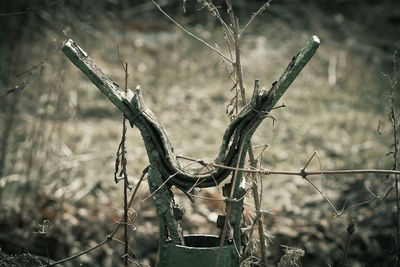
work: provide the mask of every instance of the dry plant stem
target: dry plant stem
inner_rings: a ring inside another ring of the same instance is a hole
[[[394,159],[393,170],[397,170],[398,160],[398,134],[397,129],[398,125],[396,113],[395,95],[394,91],[395,85],[390,77],[388,77],[391,86],[390,91],[391,109],[390,114],[393,130],[393,142],[394,140],[393,149],[393,153]],[[395,185],[396,199],[397,217],[396,234],[397,238],[396,243],[396,250],[397,254],[396,261],[399,266],[400,260],[400,211],[399,188],[399,183],[397,174],[395,174]],[[394,68],[395,70],[396,63],[394,59]]]
[[[126,133],[127,129],[126,124],[126,119],[124,115],[123,122],[123,136],[122,138],[124,139],[122,143],[122,164],[124,164],[123,170],[124,180],[124,215],[123,219],[124,223],[124,256],[124,266],[128,266],[128,258],[129,253],[128,248],[129,250],[128,239],[128,208],[127,191],[129,186],[127,173],[126,170],[126,165],[127,161],[126,156]],[[127,92],[128,86],[127,88],[128,70],[128,63],[129,62],[125,61],[125,68],[124,66],[125,74],[125,92]]]
[[[164,15],[177,26],[183,31],[190,36],[194,38],[202,43],[208,47],[213,51],[231,63],[233,63],[233,61],[221,52],[211,45],[199,37],[195,35],[186,29],[177,22],[171,17],[162,9],[158,3],[153,0],[152,1],[156,7],[160,10],[160,12]]]
[[[245,173],[251,173],[267,175],[281,175],[306,176],[304,177],[319,175],[330,175],[351,174],[395,174],[399,175],[400,171],[395,170],[375,169],[365,169],[343,170],[335,170],[313,171],[286,171],[262,169],[256,169],[236,168],[213,163],[210,163],[210,165],[219,168],[223,168],[234,171],[234,170],[238,170]],[[203,161],[199,161],[199,163],[201,162]]]
[[[260,212],[261,204],[259,193],[259,191],[256,174],[253,173],[252,176],[253,183],[252,185],[252,189],[255,207],[257,215],[256,219],[254,223],[254,224],[258,223],[258,231],[260,243],[261,257],[262,260],[261,265],[264,266],[268,266],[268,263],[266,251],[266,242],[264,233],[263,220],[263,216]],[[255,159],[253,146],[251,140],[250,142],[248,151],[250,162],[250,164],[252,168],[256,168],[257,166],[257,160]],[[256,80],[254,86],[254,90],[258,90],[258,80]],[[241,96],[244,97],[246,96]]]
[[[128,182],[128,178],[126,173],[124,173],[124,213],[123,217],[124,231],[124,250],[125,252],[123,258],[124,256],[124,262],[125,266],[128,266],[128,250],[129,246],[128,241],[128,208],[127,191],[129,186]],[[125,123],[125,118],[124,121]]]
[[[127,155],[126,148],[126,134],[127,130],[126,123],[126,118],[124,115],[123,118],[122,139],[118,148],[114,178],[116,183],[120,180],[117,178],[118,168],[120,163],[121,167],[121,171],[119,175],[124,180],[123,187],[123,196],[124,212],[123,216],[124,232],[124,256],[123,254],[124,261],[124,265],[128,266],[129,253],[128,234],[128,208],[127,191],[129,187],[128,177],[126,169],[127,162],[126,153]],[[128,64],[127,60],[123,61],[121,57],[118,44],[117,47],[117,51],[120,61],[122,67],[124,71],[124,82],[125,80],[124,87],[124,92],[127,93],[128,87],[128,76],[129,78],[128,69]],[[119,162],[119,157],[121,157],[121,162]]]
[[[232,27],[234,43],[235,53],[235,62],[233,63],[237,79],[238,85],[239,85],[242,104],[242,106],[246,106],[246,96],[245,89],[243,81],[243,75],[241,63],[240,50],[240,43],[239,28],[239,24],[237,18],[235,17],[233,9],[231,4],[229,0],[225,0],[228,6],[228,12],[229,14]]]
[[[225,242],[225,239],[229,222],[230,215],[232,207],[232,202],[230,201],[226,201],[226,217],[225,219],[221,237],[219,249],[220,249],[217,258],[216,267],[218,267],[220,260],[222,251],[221,247],[222,248]],[[232,178],[231,186],[230,199],[232,199],[234,194],[234,191],[236,186],[236,182],[238,174],[238,170],[241,159],[244,143],[242,143],[241,147],[240,147],[238,156],[239,158],[237,162],[236,169],[233,175],[233,180]]]
[[[236,79],[235,84],[239,85],[240,92],[242,105],[243,107],[247,104],[246,99],[245,88],[243,82],[243,76],[241,63],[240,50],[239,24],[233,10],[230,0],[226,0],[229,15],[231,23],[231,27],[233,32],[233,37],[235,52],[235,61],[233,65],[236,75],[237,81]],[[218,267],[222,250],[221,249],[225,241],[226,233],[231,211],[231,203],[226,201],[226,216],[222,233],[220,244],[220,252],[218,253],[218,257],[216,267]],[[243,142],[241,148],[240,146],[239,158],[237,162],[236,168],[231,186],[230,198],[232,199],[236,185],[236,181],[238,173],[238,170],[242,153],[244,143]],[[250,142],[249,150],[253,149]],[[238,106],[238,102],[236,102],[236,111]],[[237,95],[236,98],[237,101]]]
[[[245,26],[241,32],[238,21],[238,20],[235,16],[230,0],[226,0],[229,10],[228,12],[230,17],[232,27],[234,43],[235,51],[235,59],[234,68],[236,72],[237,82],[235,82],[239,85],[242,103],[243,108],[247,104],[246,97],[246,90],[244,86],[243,79],[243,74],[241,62],[240,49],[240,37],[243,32],[251,23],[256,16],[269,5],[270,0],[264,5],[253,15],[249,21]],[[260,246],[262,262],[262,266],[268,266],[267,258],[263,225],[263,215],[257,217],[258,221],[258,230],[260,242]],[[258,185],[256,181],[256,175],[252,173],[253,183],[252,188],[254,200],[257,214],[260,212],[260,199],[258,193],[259,192]],[[251,140],[250,141],[248,152],[250,160],[250,165],[255,168],[256,166],[256,161],[254,156],[253,147]],[[258,91],[258,81],[255,81],[255,89],[253,90]],[[229,217],[228,214],[226,221]]]
[[[261,256],[262,262],[262,266],[268,266],[268,261],[266,252],[267,250],[266,246],[266,242],[264,232],[263,219],[263,215],[260,210],[261,208],[261,203],[259,194],[259,190],[257,180],[256,174],[253,173],[252,176],[253,181],[252,190],[257,217],[254,223],[258,223],[258,229],[260,244]],[[252,145],[251,143],[248,152],[251,166],[256,168],[256,162]]]
[[[234,14],[233,8],[229,0],[225,0],[229,8],[229,14],[232,26],[234,43],[235,51],[235,59],[234,68],[236,72],[237,82],[235,82],[239,85],[242,103],[243,108],[247,104],[246,97],[246,90],[244,86],[243,79],[243,73],[241,64],[240,47],[240,37],[241,33],[239,33],[240,29],[238,21]],[[262,266],[268,266],[267,260],[264,233],[262,216],[258,216],[258,229],[259,235],[262,260]],[[252,188],[255,206],[258,214],[260,208],[260,201],[258,193],[259,189],[256,180],[256,176],[254,173],[252,176],[254,182]],[[248,150],[250,160],[250,164],[252,167],[256,167],[256,161],[254,156],[252,144],[250,139],[249,149]],[[244,27],[242,32],[244,31],[254,18],[262,9],[260,9],[249,21]],[[256,81],[254,86],[258,87],[258,81]],[[229,216],[228,214],[226,220],[228,220]],[[268,5],[269,1],[265,4]],[[254,89],[258,91],[258,88]]]
[[[395,170],[375,169],[355,169],[353,170],[335,170],[313,171],[278,171],[266,170],[262,171],[262,173],[267,174],[271,174],[290,175],[294,175],[303,176],[303,173],[305,176],[318,175],[328,175],[349,174],[400,174],[400,171]]]

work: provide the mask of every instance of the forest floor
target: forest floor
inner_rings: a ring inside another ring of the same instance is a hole
[[[114,184],[115,155],[121,138],[122,115],[62,53],[59,47],[70,37],[109,75],[120,85],[125,82],[117,51],[118,44],[121,56],[129,62],[129,89],[141,85],[146,103],[164,124],[176,153],[208,161],[215,158],[229,120],[225,108],[234,95],[229,89],[233,86],[224,64],[216,54],[169,23],[159,13],[156,20],[139,20],[134,16],[118,20],[86,21],[66,11],[56,20],[44,11],[40,15],[43,22],[49,25],[34,42],[26,44],[19,57],[27,59],[19,68],[23,70],[44,61],[39,67],[33,69],[30,84],[21,92],[7,161],[6,174],[0,181],[2,204],[0,208],[0,249],[7,253],[27,252],[59,259],[81,251],[102,241],[112,231],[122,214],[122,183]],[[395,26],[387,23],[377,24],[373,28],[350,19],[344,14],[327,12],[306,4],[298,7],[289,0],[287,5],[277,5],[254,21],[242,38],[242,59],[248,98],[255,79],[260,79],[260,84],[268,89],[311,35],[317,35],[321,40],[321,45],[314,57],[280,101],[285,107],[273,111],[274,120],[265,120],[254,135],[253,142],[258,156],[266,144],[262,157],[262,166],[267,169],[284,170],[300,170],[316,150],[319,157],[310,163],[308,170],[360,169],[365,168],[393,169],[393,157],[385,155],[392,150],[393,137],[389,116],[389,85],[382,73],[392,74],[394,47],[400,47],[400,38]],[[341,260],[349,222],[354,218],[356,225],[349,256],[350,266],[392,266],[394,259],[395,208],[394,191],[384,197],[393,184],[393,178],[382,175],[346,175],[312,178],[339,210],[379,197],[371,203],[354,208],[339,217],[317,191],[300,176],[263,176],[262,208],[265,212],[265,229],[269,237],[268,252],[270,263],[276,264],[284,252],[282,246],[298,247],[305,251],[303,266],[334,266]],[[148,196],[148,185],[144,183],[132,208],[130,230],[131,251],[136,261],[153,266],[157,257],[158,224],[154,207]],[[198,200],[193,204],[177,191],[176,200],[185,210],[183,221],[185,233],[219,234],[215,225],[218,214],[222,214],[222,203]],[[129,128],[127,137],[128,173],[131,184],[136,184],[142,171],[149,163],[139,130]],[[64,265],[115,266],[121,263],[123,245],[113,242]],[[200,24],[183,16],[180,20],[192,32],[227,51],[222,32],[214,20]],[[244,214],[250,218],[255,215],[251,195],[246,201]],[[202,190],[202,196],[220,197],[220,188]],[[392,10],[383,10],[381,14],[392,14]],[[27,77],[16,77],[16,84]],[[121,232],[116,239],[123,240]],[[51,224],[43,226],[45,219]]]

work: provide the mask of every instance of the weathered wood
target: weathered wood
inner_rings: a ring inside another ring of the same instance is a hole
[[[174,200],[172,192],[168,186],[163,186],[163,182],[162,177],[158,170],[156,166],[150,166],[148,177],[149,186],[152,193],[153,201],[156,207],[157,215],[159,222],[159,233],[160,239],[159,241],[161,246],[165,245],[167,240],[170,239],[169,243],[175,245],[184,245],[183,234],[180,224],[180,218],[175,218],[174,213]]]
[[[108,75],[104,74],[101,70],[83,50],[71,40],[68,40],[61,50],[110,100],[127,117],[131,124],[136,126],[142,132],[148,154],[157,153],[159,170],[164,180],[170,178],[168,182],[177,186],[182,189],[187,189],[195,185],[199,187],[209,187],[217,185],[227,178],[231,171],[223,168],[217,168],[211,171],[198,174],[189,172],[181,168],[170,143],[164,128],[152,111],[145,105],[139,89],[134,93],[129,89],[126,94],[119,87]],[[318,47],[319,41],[317,37],[313,36],[292,60],[280,78],[269,91],[254,92],[251,101],[242,109],[240,113],[230,124],[224,134],[218,157],[214,162],[228,166],[236,167],[239,153],[239,148],[250,140],[254,132],[259,125],[311,58]],[[245,157],[248,146],[244,146],[241,159]],[[149,147],[154,148],[150,152]]]
[[[277,82],[274,84],[269,93],[274,95],[273,100],[270,105],[267,109],[271,110],[277,102],[296,78],[301,71],[304,67],[314,55],[318,47],[319,47],[320,41],[318,37],[314,35],[307,42],[298,52],[292,59],[292,60],[287,67]]]

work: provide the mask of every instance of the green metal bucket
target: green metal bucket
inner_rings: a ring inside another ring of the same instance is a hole
[[[220,254],[219,267],[239,267],[239,257],[234,244],[229,244],[219,248],[219,241],[218,236],[210,235],[188,235],[184,237],[185,245],[175,245],[166,243],[160,247],[160,267],[216,267],[218,255]]]

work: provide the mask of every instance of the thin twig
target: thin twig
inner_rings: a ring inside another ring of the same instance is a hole
[[[324,192],[324,176],[322,173],[320,176],[321,191]],[[317,151],[315,151],[315,153],[317,157],[319,165],[319,168],[321,172],[322,170],[322,165],[321,160],[319,156]]]
[[[80,252],[72,256],[47,265],[41,265],[44,266],[53,266],[69,261],[79,257],[92,251],[98,248],[111,241],[113,239],[108,239],[109,235],[104,241],[90,248]]]
[[[284,175],[305,176],[305,177],[317,175],[328,175],[351,174],[400,174],[400,171],[393,170],[379,169],[365,169],[343,170],[334,170],[312,171],[291,171],[271,170],[262,168],[258,169],[254,169],[238,168],[212,163],[211,162],[211,166],[222,168],[234,171],[237,170],[246,173],[257,173],[265,175]]]
[[[29,75],[26,80],[21,83],[18,85],[14,86],[14,88],[7,90],[4,94],[0,95],[0,100],[4,98],[9,94],[21,91],[27,86],[28,86],[30,82],[38,76],[38,74],[41,74],[44,68],[44,62],[42,62],[37,65],[33,66],[32,68],[27,71],[15,74],[17,76],[21,75],[25,73],[28,73]],[[41,67],[41,68],[38,67],[42,66]],[[5,76],[6,78],[8,77],[6,76]]]
[[[235,62],[233,65],[236,75],[236,79],[235,84],[239,86],[241,98],[243,108],[246,104],[246,90],[244,86],[240,52],[240,38],[241,34],[259,12],[261,12],[266,6],[261,8],[250,20],[241,32],[238,20],[234,13],[230,0],[226,0],[228,7],[228,12],[231,22],[233,34],[233,38],[235,51]],[[260,242],[261,246],[262,262],[262,266],[268,266],[267,260],[264,234],[263,219],[261,215],[258,219],[258,226]],[[253,182],[252,188],[255,206],[258,213],[259,213],[261,204],[258,186],[256,180],[257,179],[255,174],[252,174]],[[251,141],[250,142],[248,152],[250,160],[250,165],[255,168],[256,167],[256,161],[254,156],[253,147]],[[236,114],[238,110],[238,93],[236,90]],[[255,90],[258,90],[258,79],[255,82]],[[226,222],[229,217],[228,208],[227,210],[227,215]],[[217,265],[218,267],[219,257],[217,261]],[[232,185],[232,193],[234,187]],[[234,173],[237,174],[237,169]],[[241,155],[239,153],[239,158]],[[240,166],[236,166],[237,168]],[[223,234],[225,233],[223,230]]]
[[[120,177],[122,174],[124,183],[123,193],[124,211],[123,215],[124,233],[124,256],[123,254],[124,262],[124,266],[128,266],[129,253],[128,234],[128,204],[127,195],[128,195],[127,191],[129,187],[128,177],[126,169],[127,162],[126,153],[127,155],[126,148],[126,135],[127,129],[126,122],[126,118],[127,117],[123,116],[123,122],[122,139],[118,149],[116,163],[115,176],[118,170],[119,157],[118,153],[121,148],[120,158],[121,156],[121,170]],[[128,64],[127,60],[123,61],[120,54],[119,46],[117,44],[117,50],[121,65],[124,71],[125,82],[124,87],[125,94],[128,89],[128,76],[129,78],[128,69]],[[115,177],[115,181],[118,181],[116,177]]]
[[[164,186],[169,182],[169,180],[176,176],[176,175],[180,173],[181,172],[177,172],[173,174],[168,177],[160,186],[149,195],[142,200],[141,199],[141,203],[143,203],[151,197]]]
[[[266,175],[288,175],[301,176],[305,175],[306,177],[310,176],[321,175],[327,175],[350,174],[400,174],[400,171],[396,170],[380,169],[360,169],[338,170],[302,171],[272,170],[261,168],[257,169],[239,168],[213,163],[209,163],[203,160],[199,159],[194,159],[189,157],[178,155],[177,158],[185,158],[183,159],[194,161],[202,165],[209,165],[217,168],[221,168],[234,171],[238,170],[245,173],[256,173]]]
[[[145,176],[148,173],[149,167],[148,165],[143,171],[141,176],[134,190],[128,205],[128,207],[130,207],[137,192],[139,187]]]
[[[262,13],[265,9],[269,8],[271,0],[269,0],[254,13],[246,24],[240,31],[239,35],[242,35],[247,28],[252,22],[255,18],[256,17]]]
[[[30,78],[29,76],[28,80],[25,81],[20,84],[15,86],[14,88],[7,90],[4,94],[0,96],[0,100],[4,98],[9,94],[16,92],[21,91],[28,85],[31,79]]]
[[[125,245],[124,250],[124,266],[128,266],[129,251],[128,250],[129,246],[128,241],[128,210],[127,191],[129,187],[128,176],[126,170],[126,165],[127,161],[126,156],[126,129],[127,131],[126,122],[126,118],[124,115],[123,126],[123,137],[124,141],[122,146],[122,162],[125,163],[123,171],[124,179],[124,241]],[[128,68],[128,63],[129,62],[125,61],[125,92],[127,92],[127,88]]]
[[[335,170],[313,171],[306,171],[304,172],[305,176],[318,175],[327,175],[348,174],[396,174],[400,174],[400,171],[391,170],[379,169],[354,169],[350,170]],[[274,174],[291,175],[295,175],[302,176],[302,172],[300,171],[272,171],[264,170],[265,174]]]
[[[25,74],[29,74],[33,72],[35,70],[42,65],[46,64],[46,61],[41,61],[41,62],[33,66],[26,70],[14,73],[7,74],[1,77],[0,76],[0,80],[6,80],[10,78],[11,77],[18,77]]]
[[[243,80],[243,74],[241,62],[240,51],[240,37],[239,32],[240,28],[238,20],[234,13],[232,5],[230,1],[231,0],[226,0],[226,2],[228,6],[228,13],[230,18],[233,35],[234,44],[235,52],[235,62],[232,62],[233,65],[236,73],[237,82],[239,86],[242,104],[242,106],[246,106],[246,93]]]
[[[304,171],[308,166],[312,160],[314,156],[315,156],[317,152],[315,151],[309,159],[303,168]]]
[[[320,188],[319,188],[307,178],[303,178],[314,187],[327,202],[329,205],[334,211],[337,217],[339,217],[349,211],[357,207],[368,204],[374,201],[380,197],[374,194],[367,188],[367,189],[373,197],[369,200],[362,202],[356,204],[350,207],[345,209],[345,207],[344,205],[341,211],[340,211],[336,208],[332,202],[323,192]]]
[[[211,49],[216,53],[228,61],[232,63],[234,62],[226,56],[221,52],[211,45],[199,37],[195,35],[186,29],[177,22],[171,17],[162,9],[158,3],[153,0],[152,1],[156,7],[160,10],[160,12],[164,15],[177,26],[183,31],[189,35],[202,43]]]
[[[305,166],[300,170],[304,172],[305,172],[306,169],[311,162],[314,157],[314,156],[318,156],[317,157],[319,164],[320,170],[322,173],[322,166],[321,161],[318,155],[318,153],[319,152],[315,151],[314,152],[307,162]],[[322,193],[324,192],[323,179],[323,174],[321,174],[320,177],[321,189]]]

